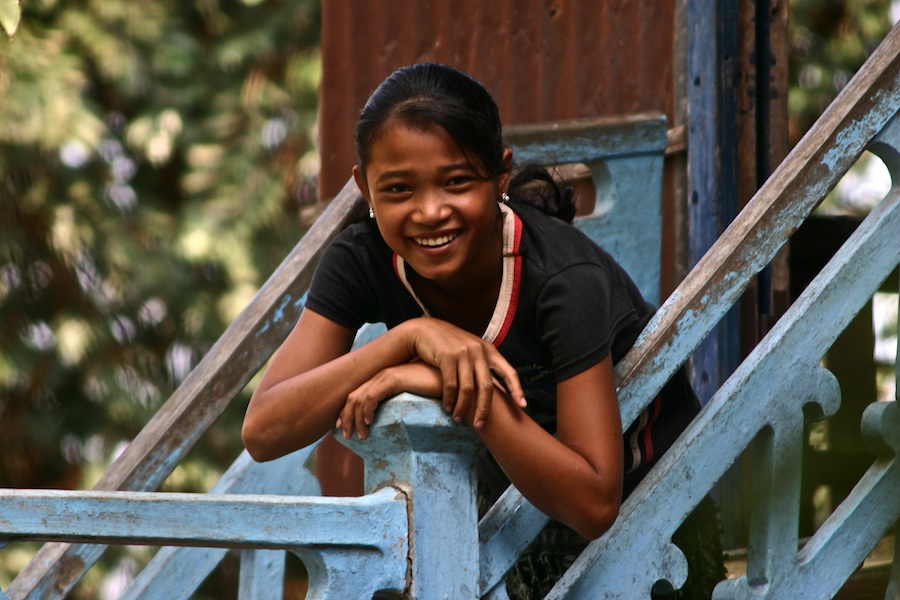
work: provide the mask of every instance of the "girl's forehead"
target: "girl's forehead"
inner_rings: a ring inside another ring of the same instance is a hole
[[[369,149],[370,163],[400,160],[418,160],[425,161],[431,158],[441,157],[465,160],[462,152],[456,142],[445,129],[435,124],[428,124],[411,123],[397,119],[392,119],[385,123]]]
[[[385,121],[380,128],[378,134],[373,143],[377,147],[380,138],[387,136],[433,136],[441,138],[445,138],[452,141],[452,137],[442,126],[436,123],[422,119],[418,119],[406,118],[398,116],[392,116]]]

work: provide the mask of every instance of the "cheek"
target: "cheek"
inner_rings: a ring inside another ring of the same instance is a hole
[[[389,244],[395,240],[402,239],[402,234],[401,229],[396,211],[382,208],[376,210],[376,224],[382,236]]]

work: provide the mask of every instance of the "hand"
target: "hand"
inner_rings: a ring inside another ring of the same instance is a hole
[[[421,358],[424,362],[439,369],[442,382],[441,398],[443,407],[458,422],[464,420],[473,401],[475,405],[474,427],[480,428],[489,414],[491,400],[496,389],[500,389],[523,409],[527,403],[516,371],[492,344],[447,322],[433,318],[423,317],[405,322],[409,335],[410,354]]]
[[[384,369],[371,379],[349,394],[346,402],[340,413],[335,426],[342,429],[342,436],[348,440],[356,429],[360,440],[368,438],[369,428],[374,418],[375,410],[380,402],[404,391],[427,397],[440,397],[443,386],[440,372],[434,367],[422,362],[414,362]]]

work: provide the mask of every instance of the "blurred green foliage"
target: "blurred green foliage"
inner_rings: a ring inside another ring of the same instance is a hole
[[[317,162],[314,136],[320,71],[320,2],[316,0],[84,0],[78,1],[26,0],[14,37],[0,40],[0,486],[90,488],[123,445],[133,438],[231,322],[303,234],[301,212],[314,210]],[[170,489],[206,489],[241,451],[239,429],[246,398],[241,397],[167,483]]]
[[[21,10],[19,0],[0,0],[0,30],[11,36],[16,32],[21,17]]]
[[[788,103],[792,147],[811,126],[868,58],[892,27],[891,12],[900,9],[895,0],[789,0],[789,16],[790,40],[789,71],[790,85]]]
[[[896,0],[790,0],[790,41],[789,70],[790,84],[788,100],[791,145],[795,145],[859,69],[891,29],[893,21],[900,17],[900,3]],[[820,214],[845,214],[864,215],[881,199],[890,187],[890,178],[881,160],[866,152],[835,190],[828,195],[816,211]]]
[[[0,1],[0,43],[0,486],[82,488],[91,487],[124,443],[128,443],[201,358],[302,235],[305,215],[315,213],[315,125],[319,77],[320,0],[27,0],[21,8],[16,0]],[[790,111],[792,143],[797,141],[889,31],[891,0],[791,0]],[[239,426],[246,397],[241,397],[167,483],[168,489],[205,490],[240,451]],[[102,579],[91,574],[75,597],[97,598]],[[209,591],[217,599],[234,591]]]

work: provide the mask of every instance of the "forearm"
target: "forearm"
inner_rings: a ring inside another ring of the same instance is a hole
[[[277,371],[269,382],[264,377],[252,398],[246,414],[242,433],[244,444],[256,460],[271,460],[313,443],[334,427],[338,415],[350,393],[383,369],[407,362],[411,359],[405,329],[402,324],[360,347],[312,368],[287,376],[279,376],[292,360],[290,356],[277,356],[272,360]]]
[[[571,527],[589,539],[597,538],[612,525],[619,511],[622,487],[621,470],[596,468],[580,453],[548,433],[521,410],[497,394],[492,402],[490,416],[478,433],[484,443],[511,481],[530,502],[547,515]]]

